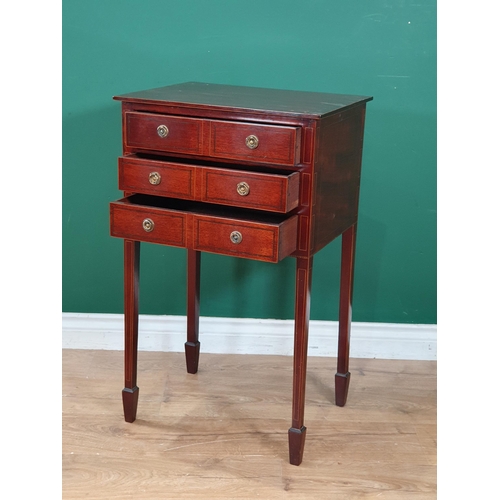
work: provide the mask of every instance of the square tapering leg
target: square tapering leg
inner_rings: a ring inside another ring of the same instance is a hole
[[[137,364],[138,330],[139,290],[139,277],[140,245],[139,241],[124,240],[124,321],[125,331],[124,354],[125,376],[125,387],[122,392],[125,421],[129,422],[133,422],[136,417],[139,389],[137,386]]]
[[[197,373],[198,369],[200,347],[199,336],[199,314],[200,292],[200,280],[201,252],[189,249],[187,251],[187,341],[185,344],[185,351],[187,372],[191,374]]]
[[[349,372],[345,374],[341,374],[337,373],[335,376],[335,404],[340,407],[345,406],[347,399],[349,385],[350,379],[350,374]]]
[[[200,342],[199,341],[195,342],[185,342],[185,352],[187,372],[191,374],[196,374],[198,370],[199,357],[200,347]]]
[[[297,258],[296,271],[295,329],[294,334],[293,384],[292,419],[292,425],[289,431],[289,446],[290,464],[299,465],[302,460],[305,438],[304,418],[307,360],[309,317],[313,257],[308,258]]]
[[[349,368],[350,335],[351,325],[354,269],[354,260],[356,236],[356,224],[354,224],[342,234],[341,276],[339,312],[339,326],[338,347],[337,370],[335,378],[335,402],[337,406],[344,406],[347,400],[350,377]]]
[[[130,423],[135,421],[137,412],[139,391],[139,387],[137,386],[131,389],[125,387],[122,391],[122,398],[124,411],[124,415],[125,421]]]
[[[305,443],[306,431],[306,427],[302,426],[300,429],[290,428],[288,432],[289,446],[289,460],[290,464],[298,466],[302,462]]]

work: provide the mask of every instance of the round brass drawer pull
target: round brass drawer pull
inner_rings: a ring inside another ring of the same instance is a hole
[[[159,125],[157,128],[157,132],[159,136],[159,137],[164,138],[168,136],[169,130],[167,126],[165,125]]]
[[[236,188],[239,195],[243,196],[247,196],[249,194],[250,190],[250,189],[249,185],[245,182],[241,182],[239,183],[238,183]]]
[[[238,231],[233,231],[230,235],[230,239],[232,243],[237,244],[241,243],[243,236],[242,238],[242,234]]]
[[[259,140],[257,136],[253,135],[250,135],[246,138],[245,143],[246,141],[246,146],[250,149],[255,149],[257,148],[259,144]]]
[[[152,219],[146,218],[143,222],[142,224],[143,228],[146,232],[149,232],[153,231],[154,227],[154,223]]]
[[[157,172],[151,172],[149,175],[149,180],[150,184],[155,185],[159,185],[161,182],[161,175]]]

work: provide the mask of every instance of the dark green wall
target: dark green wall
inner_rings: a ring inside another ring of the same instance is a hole
[[[187,81],[192,81],[375,96],[367,108],[355,282],[353,320],[357,321],[436,323],[436,1],[425,0],[415,3],[402,0],[255,0],[248,2],[233,0],[65,0],[63,10],[63,312],[122,313],[122,241],[109,236],[108,203],[121,195],[117,188],[117,156],[121,153],[120,104],[111,100],[114,95]],[[209,316],[284,318],[293,317],[294,258],[276,265],[203,254],[201,314]],[[185,250],[142,244],[141,314],[185,314]],[[315,257],[311,319],[337,320],[340,245],[337,239]]]

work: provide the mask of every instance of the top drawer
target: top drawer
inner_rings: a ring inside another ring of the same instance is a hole
[[[284,126],[203,119],[135,112],[125,112],[125,132],[124,136],[125,146],[132,150],[199,155],[214,158],[293,166],[300,162],[300,145],[301,131],[300,127]]]

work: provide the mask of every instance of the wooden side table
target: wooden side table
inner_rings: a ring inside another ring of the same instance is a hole
[[[299,465],[302,461],[306,432],[304,418],[309,312],[313,256],[336,237],[342,235],[341,277],[338,358],[335,379],[335,399],[338,406],[345,406],[349,384],[349,347],[355,246],[365,109],[370,97],[251,88],[189,82],[115,97],[122,102],[123,155],[119,159],[119,188],[125,193],[123,198],[110,204],[110,235],[124,239],[125,345],[125,387],[123,391],[124,416],[127,422],[135,421],[138,401],[137,362],[139,284],[139,254],[141,241],[187,248],[187,341],[185,345],[187,372],[197,373],[200,347],[199,336],[200,252],[209,252],[276,263],[288,256],[296,257],[296,283],[292,423],[289,433],[290,464]]]

